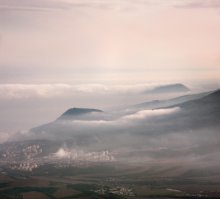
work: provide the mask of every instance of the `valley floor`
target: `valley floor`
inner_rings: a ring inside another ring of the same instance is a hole
[[[42,170],[37,172],[19,172],[19,173],[7,171],[2,171],[0,175],[0,199],[61,199],[79,198],[100,198],[136,198],[140,199],[145,198],[162,198],[166,199],[179,198],[220,198],[220,175],[203,175],[203,177],[199,177],[193,173],[189,173],[184,175],[171,177],[171,173],[176,173],[175,168],[168,170],[166,176],[166,170],[154,170],[154,176],[152,168],[144,170],[128,169],[123,169],[119,167],[111,166],[111,167],[104,165],[90,168],[78,169],[78,174],[74,174],[72,171],[76,169],[72,167],[60,169],[56,168],[54,173],[52,166],[49,165]]]

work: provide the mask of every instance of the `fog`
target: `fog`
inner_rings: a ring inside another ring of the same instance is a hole
[[[219,10],[220,4],[215,0],[175,0],[171,1],[157,0],[107,0],[103,1],[97,0],[26,0],[16,1],[0,0],[0,136],[0,154],[4,162],[13,162],[16,158],[21,161],[34,158],[41,161],[46,157],[62,160],[90,160],[141,163],[155,163],[187,165],[219,165],[219,144],[220,116],[219,93],[212,95],[220,86],[219,50],[220,20]],[[98,109],[104,112],[91,112],[86,114],[72,115],[65,118],[61,116],[70,108]],[[175,88],[167,89],[166,85],[171,85]],[[27,168],[25,164],[18,168]],[[29,151],[34,157],[29,158]],[[33,169],[37,166],[33,163]]]
[[[99,161],[109,159],[120,162],[147,163],[177,164],[181,165],[183,163],[189,166],[204,165],[208,166],[219,165],[218,157],[219,155],[219,147],[220,137],[218,133],[220,129],[219,125],[218,112],[212,113],[216,106],[219,107],[218,99],[211,93],[204,97],[175,106],[161,108],[137,110],[132,108],[127,111],[124,109],[117,109],[100,112],[89,113],[77,116],[61,117],[51,122],[23,132],[17,132],[11,136],[5,136],[10,141],[39,140],[46,140],[54,142],[58,142],[57,149],[53,152],[57,158],[72,159],[76,158],[80,160],[88,158],[92,159],[96,157]],[[200,106],[204,100],[208,101],[212,100],[213,102],[204,108]],[[108,155],[102,155],[107,149]],[[49,149],[51,144],[48,144]]]
[[[125,109],[130,105],[136,104],[141,102],[159,99],[167,99],[187,93],[181,93],[153,94],[147,94],[146,91],[160,85],[169,84],[169,83],[154,83],[132,84],[111,85],[107,84],[0,84],[0,94],[1,122],[0,120],[1,131],[8,133],[24,130],[52,121],[68,109],[72,107],[83,107],[96,108],[108,111],[109,110],[122,108]],[[194,86],[189,87],[193,87],[193,91],[189,92],[188,93],[198,92],[206,89]]]

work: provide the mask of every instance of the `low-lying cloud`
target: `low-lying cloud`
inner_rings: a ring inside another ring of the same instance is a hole
[[[74,149],[62,148],[62,147],[53,155],[56,157],[62,159],[68,159],[74,161],[88,161],[99,162],[103,162],[114,161],[115,159],[115,157],[108,151],[107,150],[98,152],[86,152],[82,150]]]
[[[150,83],[152,84],[147,84],[125,85],[121,85],[113,86],[115,85],[93,84],[82,84],[76,85],[66,84],[60,83],[62,84],[0,84],[0,98],[7,99],[13,99],[13,98],[17,99],[26,98],[39,97],[44,98],[60,96],[73,96],[81,93],[82,94],[133,94],[139,94],[147,90],[150,90],[161,84]]]
[[[163,109],[147,110],[145,110],[139,111],[133,114],[129,115],[123,117],[123,119],[128,120],[141,120],[146,119],[151,117],[160,116],[161,116],[174,113],[178,112],[181,109],[178,107],[173,107],[175,108]]]

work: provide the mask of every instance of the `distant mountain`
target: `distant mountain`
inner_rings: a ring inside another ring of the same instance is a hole
[[[54,121],[49,123],[38,126],[34,128],[30,129],[30,131],[37,135],[37,136],[47,134],[47,135],[52,135],[47,138],[52,138],[52,139],[56,137],[60,139],[60,140],[64,139],[68,139],[66,137],[62,137],[62,132],[66,132],[65,133],[70,135],[70,138],[73,134],[75,135],[73,143],[81,145],[88,145],[88,143],[93,141],[94,143],[95,136],[91,136],[87,135],[87,130],[84,135],[83,133],[82,135],[80,131],[73,127],[74,122],[81,121],[86,121],[103,120],[108,118],[108,114],[103,111],[98,109],[82,108],[70,108]]]
[[[103,111],[98,109],[82,108],[73,108],[69,109],[61,115],[58,119],[73,119],[75,117],[83,116],[93,113],[103,113]]]
[[[199,99],[193,100],[177,105],[185,111],[190,112],[192,115],[193,116],[195,115],[201,118],[205,117],[210,119],[210,123],[212,121],[219,120],[220,116],[220,90],[217,90],[206,96]]]
[[[159,86],[151,90],[147,90],[143,93],[148,94],[161,94],[176,93],[186,92],[190,91],[190,89],[184,85],[179,83],[175,84],[171,84]]]
[[[209,128],[217,126],[220,124],[220,90],[217,90],[201,98],[174,105],[166,108],[179,107],[180,107],[181,110],[179,114],[174,117],[176,118],[172,118],[172,123],[175,123],[176,127],[180,129],[187,129],[204,128]]]
[[[179,107],[179,111],[173,114],[162,117],[158,120],[155,119],[151,121],[149,119],[146,125],[146,131],[147,135],[161,135],[161,133],[165,134],[176,133],[189,133],[195,131],[201,133],[212,131],[219,131],[220,119],[220,90],[217,90],[213,92],[199,94],[195,95],[184,96],[166,101],[150,101],[152,102],[136,105],[138,108],[132,110],[136,112],[145,109],[153,109],[157,110],[162,108],[165,111],[175,107]]]
[[[152,164],[162,161],[168,163],[170,160],[171,166],[175,162],[181,161],[185,164],[207,164],[211,165],[214,163],[220,165],[218,160],[219,154],[220,104],[220,89],[213,92],[184,96],[164,101],[152,101],[140,106],[160,106],[154,110],[135,109],[132,113],[122,112],[119,117],[113,116],[110,118],[108,114],[98,109],[74,108],[69,109],[62,114],[58,119],[50,123],[31,129],[28,134],[22,134],[24,141],[7,143],[0,145],[0,166],[14,170],[27,170],[31,171],[44,166],[49,163],[55,163],[55,165],[69,165],[69,163],[83,157],[86,161],[90,161],[91,157],[96,160],[103,156],[109,158],[108,151],[112,151],[116,161],[120,162],[127,161],[135,162],[142,161],[148,163],[152,161]],[[172,108],[176,109],[172,113],[168,113]],[[81,166],[81,159],[79,159],[80,164]]]
[[[205,93],[200,93],[196,94],[186,95],[178,97],[165,100],[155,100],[147,102],[145,102],[131,106],[131,108],[136,109],[153,109],[165,107],[172,106],[183,103],[189,101],[201,98],[211,93],[212,92],[203,92]]]
[[[106,113],[101,110],[97,109],[76,108],[72,108],[63,113],[58,119],[53,122],[31,129],[31,131],[37,135],[44,135],[45,132],[51,136],[62,138],[62,132],[70,136],[74,135],[75,143],[85,145],[91,142],[99,140],[97,137],[109,137],[106,135],[114,134],[114,132],[129,132],[133,129],[127,129],[127,126],[120,125],[120,118],[122,118],[134,114],[139,111],[147,109],[168,109],[179,106],[180,110],[173,114],[162,117],[158,120],[156,118],[151,120],[154,122],[147,122],[145,127],[141,125],[136,127],[138,128],[134,131],[147,132],[148,134],[155,133],[160,134],[161,131],[169,133],[172,132],[187,131],[204,127],[213,127],[220,124],[220,90],[214,92],[189,95],[162,101],[153,101],[137,105],[129,112],[120,112],[116,114],[116,117],[111,115],[111,113]],[[112,125],[110,129],[110,124],[117,124],[116,126]],[[87,129],[87,124],[89,124],[89,129]],[[108,131],[108,133],[103,133],[103,131]],[[149,117],[148,121],[152,119]],[[118,118],[117,114],[120,115]],[[85,128],[85,130],[81,129]]]
[[[214,91],[210,93],[210,94],[203,97],[199,99],[198,99],[183,103],[180,105],[178,106],[185,108],[190,109],[188,108],[204,109],[202,110],[213,108],[211,109],[216,108],[220,108],[220,89],[215,91]],[[216,111],[220,111],[220,110],[216,110]]]

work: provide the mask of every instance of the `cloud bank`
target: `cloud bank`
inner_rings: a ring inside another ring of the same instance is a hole
[[[99,94],[103,95],[108,94],[140,94],[144,92],[152,89],[158,86],[162,85],[163,84],[155,83],[144,84],[124,85],[117,85],[91,84],[80,84],[76,85],[68,84],[61,83],[63,84],[0,84],[0,99],[16,99],[27,98],[40,97],[44,98],[60,96],[68,96],[72,95],[72,96],[80,94],[95,94],[99,95]]]
[[[191,8],[218,8],[220,5],[218,0],[183,0],[185,1],[179,0],[170,0],[166,1],[160,0],[138,0],[134,2],[130,0],[119,0],[121,1],[111,0],[104,1],[96,0],[82,0],[78,1],[72,0],[42,0],[38,1],[32,0],[23,0],[19,2],[15,0],[11,1],[3,0],[0,3],[0,8],[3,9],[15,9],[20,10],[18,9],[29,10],[37,10],[41,11],[51,9],[64,9],[81,8],[106,9],[117,10],[121,10],[130,8],[137,6],[152,6],[156,5],[169,6],[186,7]]]
[[[146,119],[150,117],[154,117],[161,116],[169,114],[175,113],[181,110],[180,109],[179,107],[175,107],[173,108],[168,109],[164,109],[148,110],[143,110],[130,115],[124,116],[123,119],[128,120],[139,120]]]

